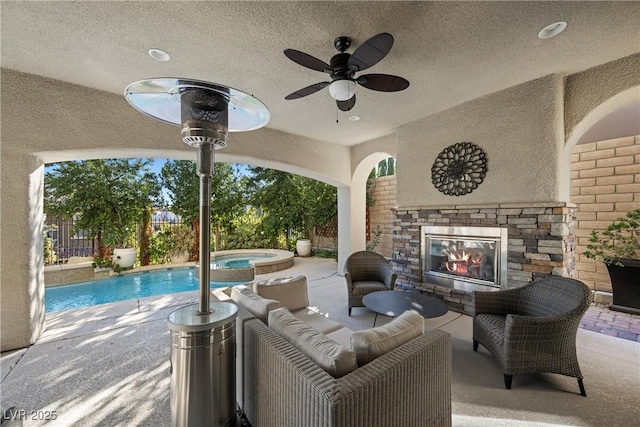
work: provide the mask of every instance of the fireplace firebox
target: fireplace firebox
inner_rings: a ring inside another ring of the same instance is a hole
[[[422,226],[422,249],[423,281],[430,282],[461,289],[482,289],[475,285],[488,286],[494,288],[501,288],[506,284],[507,252],[508,230],[498,227],[458,227]]]

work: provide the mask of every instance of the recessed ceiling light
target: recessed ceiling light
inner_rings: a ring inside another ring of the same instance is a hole
[[[361,120],[360,119],[360,117],[356,115],[355,115],[348,117],[348,120],[353,122]]]
[[[537,34],[540,39],[545,39],[553,37],[565,30],[567,26],[567,22],[561,21],[549,25],[544,28]]]
[[[162,62],[166,62],[170,60],[170,55],[166,52],[160,49],[154,48],[150,49],[149,48],[148,54],[153,58],[157,60]]]

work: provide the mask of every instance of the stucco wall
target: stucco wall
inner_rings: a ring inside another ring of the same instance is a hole
[[[570,150],[582,134],[586,131],[598,120],[610,113],[633,102],[640,102],[640,53],[617,60],[566,77],[566,102],[565,109],[566,137]]]
[[[571,187],[571,201],[577,205],[576,214],[577,223],[575,229],[577,242],[576,249],[576,261],[577,278],[596,290],[611,291],[610,279],[605,264],[588,259],[581,255],[585,250],[591,230],[603,230],[614,220],[625,215],[630,210],[640,208],[640,136],[636,136],[592,143],[577,145],[572,156]]]
[[[397,173],[398,206],[427,206],[431,205],[568,201],[570,185],[559,181],[559,153],[563,144],[563,80],[556,76],[548,76],[464,104],[404,126],[398,130],[397,161],[400,166]],[[488,158],[488,172],[483,183],[471,193],[460,197],[443,195],[433,186],[431,180],[431,167],[438,154],[445,148],[453,144],[466,141],[472,142],[484,150]]]

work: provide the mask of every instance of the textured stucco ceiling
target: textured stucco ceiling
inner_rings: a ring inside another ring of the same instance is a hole
[[[640,51],[640,2],[190,2],[2,2],[1,7],[1,66],[120,94],[129,83],[145,78],[166,76],[195,78],[229,85],[250,93],[262,100],[272,110],[271,129],[349,146],[391,133],[399,126],[493,92],[553,73],[570,74]],[[389,56],[366,72],[401,75],[412,83],[407,90],[397,93],[383,93],[357,88],[357,106],[349,113],[339,113],[326,90],[295,101],[284,101],[284,96],[304,86],[327,80],[327,75],[298,66],[283,55],[284,48],[301,50],[327,62],[335,52],[332,41],[338,36],[346,35],[353,39],[352,49],[376,33],[389,32],[396,38]],[[545,40],[537,38],[538,30],[561,19],[568,22],[568,28],[559,36]],[[160,63],[146,55],[149,48],[162,48],[171,54],[171,62]],[[358,122],[347,121],[349,115],[361,116]]]

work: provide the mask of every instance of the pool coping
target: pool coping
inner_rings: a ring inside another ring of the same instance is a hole
[[[269,254],[274,255],[267,258],[262,258],[254,260],[250,260],[249,262],[255,269],[255,274],[260,274],[282,270],[293,266],[294,253],[285,250],[273,249],[237,249],[233,250],[228,250],[212,252],[210,257],[213,261],[216,257],[220,257],[234,255],[248,255],[253,254],[260,255]]]
[[[294,253],[289,251],[276,249],[237,249],[233,250],[228,250],[211,252],[211,260],[221,256],[255,254],[271,254],[274,256],[249,261],[252,266],[248,270],[253,270],[250,279],[248,273],[242,278],[237,280],[253,280],[253,275],[271,273],[290,268],[294,263]],[[50,287],[61,286],[106,278],[119,275],[140,273],[149,271],[179,268],[199,268],[199,262],[189,261],[188,262],[160,264],[154,265],[142,266],[125,270],[117,273],[108,268],[102,273],[104,277],[95,277],[96,271],[93,267],[91,262],[84,262],[51,266],[45,266],[45,272],[53,273],[68,270],[83,270],[90,271],[93,277],[86,277],[66,283],[45,283],[45,287]]]

